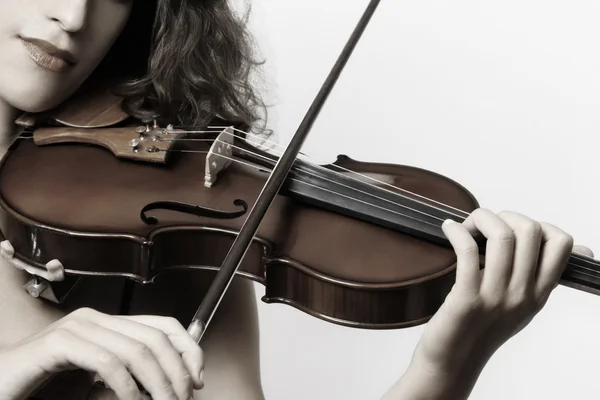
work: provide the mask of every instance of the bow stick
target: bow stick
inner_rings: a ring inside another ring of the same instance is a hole
[[[323,106],[375,11],[380,1],[372,0],[366,9],[309,109],[288,145],[276,164],[248,216],[237,237],[232,245],[207,293],[203,299],[188,328],[188,333],[199,343],[205,331],[231,282],[257,231],[262,220],[280,189],[294,163],[304,141]]]

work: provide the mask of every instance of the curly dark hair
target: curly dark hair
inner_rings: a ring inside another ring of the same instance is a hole
[[[216,118],[251,126],[261,120],[261,112],[266,113],[266,108],[251,82],[251,74],[261,63],[254,58],[254,41],[246,27],[249,7],[243,16],[238,16],[226,0],[134,0],[129,22],[101,64],[93,75],[118,79],[117,93],[124,98],[123,106],[128,113],[138,119],[154,115],[161,121],[182,126],[205,126]]]

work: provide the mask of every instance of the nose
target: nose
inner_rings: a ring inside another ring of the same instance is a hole
[[[68,32],[74,33],[84,29],[88,15],[90,4],[90,0],[62,0],[58,2],[48,2],[52,5],[48,11],[48,17],[52,20],[60,24],[62,29]]]

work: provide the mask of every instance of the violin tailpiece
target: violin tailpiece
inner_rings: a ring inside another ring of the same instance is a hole
[[[108,149],[116,156],[120,158],[157,163],[165,163],[169,152],[173,146],[174,140],[181,136],[184,132],[173,132],[168,129],[161,128],[155,123],[150,126],[150,121],[144,120],[145,126],[132,126],[90,129],[69,127],[42,127],[35,130],[33,138],[36,145],[49,145],[63,143],[82,143],[100,146]]]

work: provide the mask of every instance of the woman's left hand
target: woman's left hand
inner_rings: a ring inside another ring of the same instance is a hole
[[[520,214],[509,212],[496,214],[484,209],[477,209],[462,223],[444,222],[443,229],[457,254],[457,281],[442,306],[428,324],[413,358],[413,364],[436,376],[464,372],[477,375],[494,352],[505,342],[525,327],[542,308],[553,290],[557,285],[572,250],[594,257],[592,251],[584,247],[573,248],[573,237],[551,224],[537,222]],[[480,257],[474,237],[482,234],[487,238],[484,270],[480,268]]]

